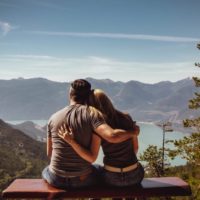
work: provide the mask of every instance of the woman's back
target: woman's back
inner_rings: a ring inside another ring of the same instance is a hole
[[[105,140],[102,140],[102,143],[101,143],[104,154],[104,164],[109,165],[114,167],[118,167],[122,168],[133,164],[137,162],[137,158],[134,152],[133,142],[132,139],[119,143],[110,143]],[[107,123],[113,128],[115,129],[132,130],[134,129],[135,123],[128,114],[125,114],[121,112],[116,110],[114,117],[110,118],[108,115],[106,118]]]

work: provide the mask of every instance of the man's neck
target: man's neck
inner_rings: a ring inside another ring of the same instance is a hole
[[[69,103],[71,105],[75,105],[77,104],[86,105],[75,101],[71,99]]]
[[[71,99],[70,101],[70,105],[74,105],[78,103],[76,102],[75,101]]]

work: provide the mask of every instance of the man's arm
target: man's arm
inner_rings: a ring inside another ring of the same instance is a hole
[[[51,137],[47,137],[47,155],[50,159],[51,158],[52,152],[52,138]]]
[[[133,145],[135,154],[139,153],[138,152],[139,147],[138,136],[140,132],[140,127],[137,125],[135,123],[133,129],[134,127],[134,133],[132,141],[133,141]]]
[[[134,131],[127,131],[120,129],[114,129],[107,124],[106,123],[104,119],[103,114],[95,108],[90,106],[89,109],[91,121],[92,127],[93,125],[93,130],[101,137],[111,143],[119,143],[127,140],[133,137]]]
[[[136,135],[134,135],[132,139],[133,145],[133,150],[135,153],[136,155],[138,152],[139,147],[138,140],[138,136]]]
[[[51,158],[52,152],[52,148],[53,150],[52,145],[52,139],[51,134],[52,136],[51,131],[51,121],[50,119],[47,125],[47,154],[48,158]]]
[[[132,138],[134,134],[134,133],[133,129],[132,131],[127,131],[120,129],[114,129],[112,128],[108,125],[104,123],[104,124],[99,125],[96,129],[95,127],[95,132],[99,135],[104,139],[111,143],[119,143],[127,140],[128,139]]]

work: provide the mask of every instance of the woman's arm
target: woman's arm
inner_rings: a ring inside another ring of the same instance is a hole
[[[99,138],[97,135],[93,134],[92,139],[90,150],[88,150],[84,148],[80,145],[73,139],[70,144],[74,150],[75,150],[77,154],[87,161],[91,163],[95,162],[96,158],[97,158],[101,142],[100,136]]]
[[[93,134],[92,136],[92,140],[90,148],[90,150],[88,150],[83,147],[79,144],[73,139],[73,135],[68,132],[66,128],[66,127],[62,126],[58,131],[58,136],[62,138],[66,142],[70,145],[71,145],[74,150],[75,150],[77,154],[87,161],[91,163],[93,163],[96,159],[98,155],[99,150],[101,142],[100,136],[99,138],[96,134]]]

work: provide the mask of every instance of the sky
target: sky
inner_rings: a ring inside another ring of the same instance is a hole
[[[43,77],[54,81],[65,82],[71,81],[78,78],[85,78],[90,77],[98,79],[110,79],[114,81],[121,81],[126,82],[132,80],[148,83],[156,83],[162,81],[170,81],[174,82],[186,78],[199,75],[199,69],[193,65],[196,62],[200,62],[200,51],[196,48],[196,44],[200,41],[200,0],[0,0],[0,79],[26,78]]]

